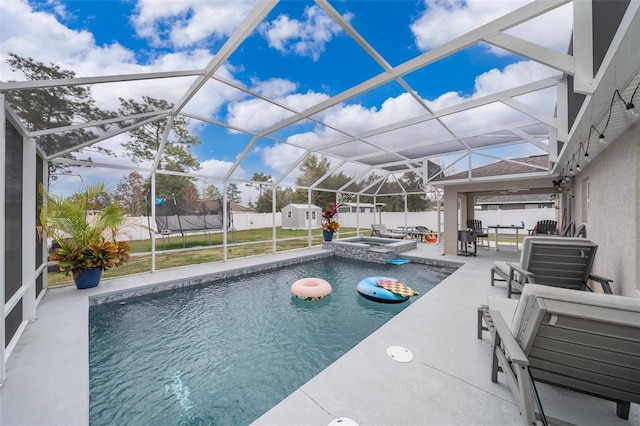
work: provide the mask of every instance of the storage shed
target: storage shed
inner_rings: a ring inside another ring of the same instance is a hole
[[[310,224],[312,229],[321,227],[321,219],[322,209],[316,205],[300,204],[288,204],[282,208],[281,215],[282,213],[282,229],[308,229]]]

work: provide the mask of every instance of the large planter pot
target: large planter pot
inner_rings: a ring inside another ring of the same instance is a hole
[[[324,241],[332,241],[333,236],[333,232],[329,231],[323,230],[323,233]]]
[[[74,280],[75,284],[78,289],[83,289],[92,288],[98,286],[101,278],[102,272],[102,268],[98,267],[98,268],[87,269],[83,269],[78,275],[73,275]]]

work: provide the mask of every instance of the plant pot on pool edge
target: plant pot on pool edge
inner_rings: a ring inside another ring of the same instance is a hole
[[[340,225],[337,220],[338,210],[341,204],[333,202],[331,206],[324,210],[322,214],[321,219],[323,231],[323,235],[324,241],[332,241],[333,234],[339,230]]]
[[[49,256],[49,260],[58,262],[58,269],[66,275],[72,275],[78,289],[90,288],[98,285],[103,271],[119,265],[129,260],[130,243],[116,241],[115,237],[125,221],[125,213],[118,203],[115,203],[99,208],[96,199],[105,189],[105,183],[85,187],[68,198],[54,195],[41,188],[41,193],[46,202],[46,208],[40,210],[40,223],[45,233],[56,242],[56,247]]]

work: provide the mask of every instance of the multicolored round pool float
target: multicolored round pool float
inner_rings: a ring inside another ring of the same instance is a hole
[[[414,295],[418,295],[419,294],[409,287],[393,278],[383,277],[367,277],[359,282],[356,288],[359,294],[370,300],[383,303],[399,303],[404,302]]]

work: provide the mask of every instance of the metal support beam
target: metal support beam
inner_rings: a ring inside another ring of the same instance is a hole
[[[0,345],[0,386],[3,385],[6,379],[5,354],[5,291],[6,285],[5,278],[5,254],[6,250],[5,246],[6,224],[5,210],[6,208],[5,198],[6,178],[6,127],[5,100],[5,96],[0,93],[0,105],[3,105],[0,109],[0,201],[0,232],[0,255],[0,284],[0,322]]]
[[[574,74],[574,59],[570,56],[522,39],[500,32],[499,32],[483,38],[483,40],[493,45],[525,57],[561,71],[568,74]]]
[[[594,93],[596,83],[594,79],[593,60],[593,30],[592,1],[573,1],[574,20],[573,39],[573,50],[575,66],[574,83],[573,92],[580,93],[586,95],[590,95]]]
[[[274,255],[277,251],[277,246],[276,242],[277,238],[276,225],[276,202],[277,184],[272,187],[272,252]]]
[[[156,190],[156,174],[151,172],[151,191],[150,196],[151,210],[152,220],[155,226],[157,232],[156,217],[156,208],[155,204]],[[156,232],[151,232],[151,271],[152,273],[156,271]]]
[[[228,198],[227,189],[227,180],[224,180],[223,183],[223,261],[227,261],[228,249],[227,251],[228,245],[228,228],[229,222],[228,224],[227,209]]]
[[[22,286],[26,288],[26,292],[23,298],[23,320],[28,321],[35,320],[36,316],[36,287],[35,276],[36,266],[35,261],[36,239],[35,215],[37,211],[36,200],[36,173],[30,172],[35,170],[36,150],[36,144],[34,138],[23,137],[23,163],[22,168],[23,172],[22,197]]]

